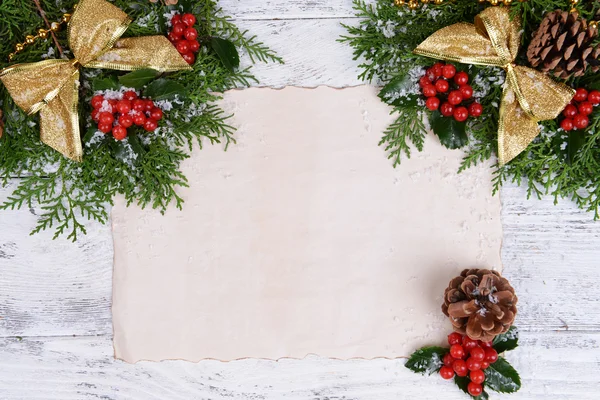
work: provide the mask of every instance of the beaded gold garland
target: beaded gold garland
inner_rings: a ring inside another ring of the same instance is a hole
[[[56,32],[61,29],[62,25],[66,24],[70,21],[71,15],[70,13],[64,13],[59,22],[51,22],[49,30],[42,28],[38,29],[36,36],[31,35],[27,35],[23,43],[17,43],[15,46],[15,52],[8,54],[8,60],[11,61],[14,59],[15,55],[23,51],[26,47],[34,44],[36,40],[41,39],[46,39],[50,36],[51,32]]]
[[[394,4],[399,7],[402,6],[406,6],[410,9],[413,10],[419,7],[420,4],[427,4],[432,3],[436,5],[440,5],[444,3],[445,0],[398,0],[394,0]],[[494,6],[501,5],[499,4],[507,5],[511,5],[513,2],[513,0],[476,0],[480,3],[487,2]],[[520,2],[525,2],[528,0],[517,0]],[[578,0],[570,0],[573,1],[578,2]],[[453,0],[446,0],[448,2]]]

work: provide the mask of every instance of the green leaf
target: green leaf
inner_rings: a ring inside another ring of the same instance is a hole
[[[212,37],[209,42],[211,47],[217,54],[224,66],[232,72],[234,72],[235,68],[239,67],[240,60],[239,59],[239,55],[235,44],[228,40],[216,37]]]
[[[382,101],[390,105],[397,106],[406,106],[415,107],[417,104],[418,93],[415,93],[415,88],[416,84],[410,80],[408,73],[394,78],[383,87],[379,93],[378,96]]]
[[[439,371],[439,370],[443,364],[442,358],[447,353],[449,349],[435,346],[425,347],[418,350],[413,353],[405,364],[406,367],[414,372],[423,374],[427,373],[430,375],[435,372]]]
[[[124,86],[139,89],[141,88],[153,80],[158,76],[159,72],[155,70],[151,69],[140,69],[118,77],[120,83]]]
[[[460,377],[456,375],[455,374],[454,380],[455,384],[463,391],[467,394],[473,399],[480,400],[488,400],[489,396],[487,392],[485,390],[485,386],[484,389],[481,395],[477,396],[473,396],[468,393],[468,385],[470,381],[471,380],[467,377]]]
[[[466,133],[466,123],[457,121],[451,117],[443,117],[439,111],[433,111],[430,115],[430,125],[433,131],[439,138],[441,143],[446,147],[452,149],[457,149],[465,146],[468,142],[468,137]]]
[[[139,163],[146,153],[146,151],[143,146],[137,134],[135,133],[130,133],[128,136],[127,140],[130,145],[133,152],[137,155],[136,162],[137,163]]]
[[[82,140],[83,143],[88,143],[94,135],[98,129],[97,128],[95,125],[93,125],[89,128],[88,128]]]
[[[568,132],[567,145],[567,163],[572,164],[575,160],[576,157],[580,150],[586,142],[586,132],[581,130],[576,130]]]
[[[115,90],[119,89],[119,83],[112,77],[108,77],[106,78],[98,79],[94,79],[92,82],[92,87],[93,91],[108,90]]]
[[[183,96],[186,94],[186,90],[184,86],[174,81],[160,78],[148,85],[144,91],[144,96],[152,98],[154,100],[158,100],[175,97],[176,95]]]
[[[497,361],[489,366],[484,372],[486,377],[485,382],[487,387],[495,391],[503,393],[512,393],[518,391],[521,386],[520,378],[516,370],[503,358],[499,357]]]
[[[492,343],[493,348],[499,353],[512,350],[518,347],[518,330],[516,326],[511,326],[507,332],[499,335],[495,337]]]

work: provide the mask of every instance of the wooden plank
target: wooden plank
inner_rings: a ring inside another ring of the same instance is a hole
[[[225,14],[237,19],[263,20],[276,19],[306,19],[341,18],[354,17],[351,0],[325,0],[297,1],[279,0],[257,1],[233,0],[220,0],[219,3]]]
[[[87,223],[88,234],[75,243],[62,238],[52,241],[52,233],[48,231],[32,236],[28,234],[34,228],[40,210],[36,207],[30,209],[26,207],[17,211],[0,211],[0,318],[0,336],[38,336],[103,334],[112,332],[110,305],[112,277],[112,239],[109,227],[92,222]],[[0,203],[11,193],[14,184],[0,189]]]
[[[58,400],[105,399],[163,400],[170,399],[287,399],[291,400],[326,399],[389,400],[401,398],[443,398],[451,400],[465,399],[464,395],[450,383],[436,376],[428,377],[417,375],[404,368],[402,359],[389,360],[385,359],[341,361],[310,356],[302,360],[284,359],[277,361],[247,359],[226,363],[215,361],[204,361],[196,364],[180,361],[125,363],[113,359],[111,340],[107,337],[90,337],[86,338],[0,339],[0,396],[3,400],[30,399]],[[589,334],[570,332],[557,333],[526,333],[522,335],[521,347],[508,354],[508,359],[519,371],[523,380],[523,389],[509,398],[513,399],[546,399],[551,398],[586,400],[596,399],[600,384],[597,374],[600,363],[600,333]]]

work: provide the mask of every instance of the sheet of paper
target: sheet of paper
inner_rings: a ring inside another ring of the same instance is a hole
[[[500,252],[501,244],[500,199],[491,195],[491,170],[487,164],[456,174],[463,153],[443,148],[433,134],[427,136],[424,153],[415,152],[395,170],[378,141],[393,117],[377,97],[375,88],[365,86],[339,90],[323,87],[312,89],[288,88],[281,90],[257,88],[226,93],[223,105],[236,116],[230,122],[239,127],[237,144],[224,153],[222,146],[206,146],[182,166],[191,186],[179,191],[185,202],[183,212],[172,208],[164,216],[151,209],[127,208],[119,199],[112,211],[115,251],[113,310],[115,355],[126,361],[176,359],[195,361],[203,359],[233,360],[247,357],[277,359],[285,357],[302,358],[309,354],[341,359],[406,356],[421,345],[441,343],[452,328],[440,310],[443,292],[450,279],[464,268],[478,266],[501,268]]]

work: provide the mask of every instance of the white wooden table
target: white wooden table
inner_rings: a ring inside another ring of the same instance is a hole
[[[284,359],[277,362],[251,359],[227,363],[208,361],[195,364],[183,361],[124,363],[113,359],[111,315],[112,240],[109,227],[90,223],[87,236],[74,244],[61,239],[52,242],[50,233],[28,236],[38,211],[34,208],[0,213],[0,392],[0,399],[140,399],[319,399],[466,399],[451,383],[413,374],[403,367],[403,360],[384,359],[340,361],[310,356],[303,360]],[[600,222],[594,222],[592,214],[579,211],[567,200],[554,207],[551,199],[527,201],[523,189],[508,185],[502,191],[504,235],[503,256],[505,272],[520,296],[518,323],[521,330],[521,346],[507,356],[521,374],[524,389],[510,397],[493,394],[492,398],[537,399],[600,399]],[[286,61],[286,65],[261,65],[255,70],[263,85],[272,87],[328,85],[339,88],[361,84],[357,79],[357,62],[352,61],[350,49],[335,41],[344,31],[340,23],[355,23],[350,0],[221,0],[226,12],[278,52]],[[11,187],[0,190],[0,201],[10,193]]]

